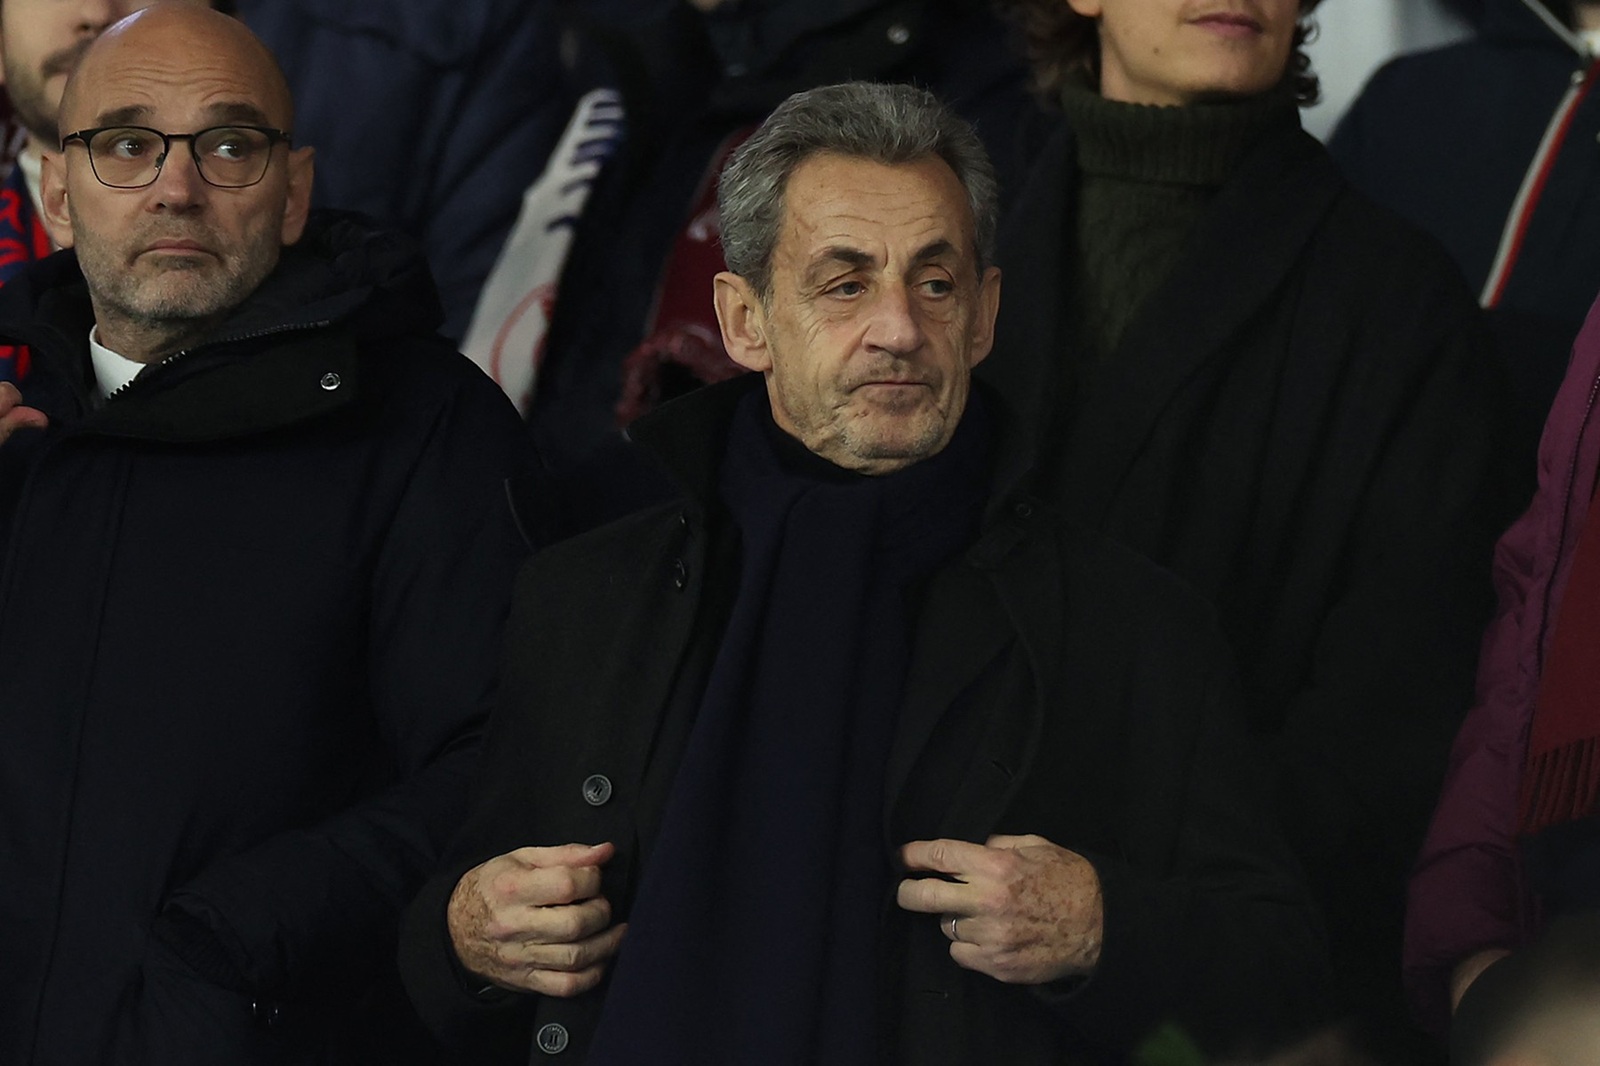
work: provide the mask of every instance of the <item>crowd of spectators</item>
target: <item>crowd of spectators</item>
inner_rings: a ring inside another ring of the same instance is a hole
[[[1301,118],[1319,99],[1317,18],[1334,0],[0,0],[0,51],[11,159],[0,189],[0,947],[0,1058],[8,1062],[778,1062],[1243,1062],[1580,1066],[1600,1060],[1600,521],[1593,521],[1600,481],[1600,1],[1439,0],[1452,42],[1382,64],[1322,144]],[[926,432],[910,445],[883,427],[910,410]]]

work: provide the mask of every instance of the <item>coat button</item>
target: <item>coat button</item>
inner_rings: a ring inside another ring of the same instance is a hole
[[[613,785],[605,775],[595,774],[585,779],[582,785],[582,794],[584,799],[589,805],[598,807],[607,803],[613,794]]]
[[[1013,512],[1018,518],[1026,520],[1032,517],[1034,513],[1034,508],[1032,504],[1026,501],[1022,501],[1015,504],[1013,508]]]
[[[323,390],[328,391],[333,391],[339,388],[342,382],[340,375],[334,372],[327,372],[320,378],[320,385]]]
[[[568,1046],[570,1039],[568,1031],[564,1026],[558,1023],[547,1023],[539,1029],[536,1035],[535,1042],[540,1051],[546,1054],[554,1055],[563,1052]]]
[[[276,1029],[283,1021],[283,1012],[281,1004],[266,1000],[253,1000],[250,1005],[250,1012],[257,1026],[266,1029]]]
[[[910,40],[911,34],[909,29],[904,23],[895,23],[888,28],[887,37],[888,41],[897,46],[903,46]]]
[[[673,567],[673,583],[676,588],[681,590],[686,587],[688,579],[688,573],[686,564],[681,558],[674,560]]]

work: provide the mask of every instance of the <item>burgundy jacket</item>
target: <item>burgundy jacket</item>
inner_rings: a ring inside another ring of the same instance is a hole
[[[1475,702],[1454,743],[1443,791],[1410,882],[1403,964],[1413,1007],[1427,1026],[1441,1031],[1449,1021],[1449,974],[1462,959],[1487,948],[1521,946],[1538,924],[1537,904],[1523,883],[1516,837],[1517,798],[1536,693],[1550,636],[1600,470],[1600,304],[1596,302],[1576,340],[1572,358],[1543,430],[1538,453],[1538,487],[1529,509],[1498,541],[1493,562],[1498,611],[1483,640]]]

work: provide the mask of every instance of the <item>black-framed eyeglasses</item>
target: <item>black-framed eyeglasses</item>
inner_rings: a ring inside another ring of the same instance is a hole
[[[69,142],[79,141],[86,147],[94,176],[103,184],[117,189],[145,188],[157,179],[175,141],[187,141],[199,175],[208,183],[219,188],[243,188],[259,183],[267,172],[275,144],[291,142],[291,133],[273,128],[247,125],[214,126],[189,134],[166,133],[142,126],[118,126],[86,129],[67,134],[61,140],[63,151]]]

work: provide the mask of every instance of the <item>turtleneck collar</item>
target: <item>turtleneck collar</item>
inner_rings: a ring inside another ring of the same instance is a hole
[[[1185,106],[1159,106],[1111,101],[1086,88],[1069,85],[1063,92],[1061,102],[1077,141],[1078,167],[1086,174],[1144,182],[1157,182],[1215,188],[1226,182],[1252,147],[1269,133],[1299,127],[1299,115],[1293,95],[1285,88],[1234,101],[1201,103]]]

